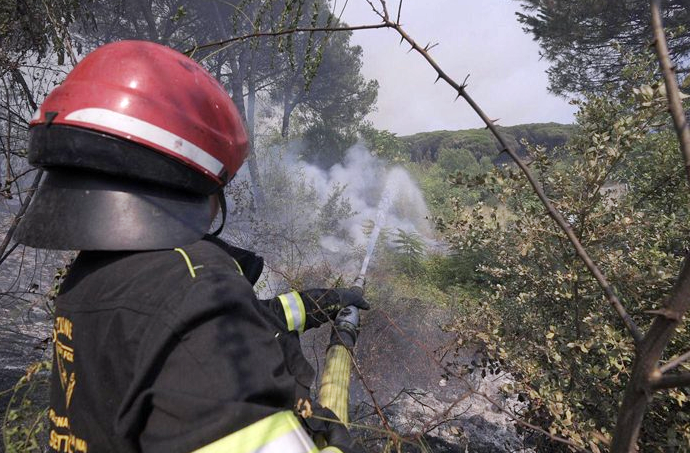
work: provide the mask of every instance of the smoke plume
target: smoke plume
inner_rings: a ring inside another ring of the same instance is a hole
[[[244,247],[255,250],[265,257],[268,269],[279,276],[269,276],[270,287],[276,286],[276,281],[292,275],[295,269],[309,270],[319,266],[327,266],[350,281],[357,275],[384,190],[388,187],[393,197],[382,227],[390,239],[399,230],[416,233],[426,240],[431,241],[432,229],[428,220],[428,211],[422,193],[407,171],[400,166],[391,167],[370,153],[361,142],[348,150],[342,163],[323,169],[300,160],[299,146],[294,145],[281,149],[273,149],[258,157],[262,186],[267,202],[260,214],[241,208],[242,200],[234,196],[229,209],[236,215],[230,219],[230,239]],[[248,174],[244,169],[233,183],[235,189],[245,190],[249,189]],[[384,246],[380,239],[377,247]]]

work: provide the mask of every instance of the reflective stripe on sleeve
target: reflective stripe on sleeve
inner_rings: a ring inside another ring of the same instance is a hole
[[[319,451],[322,453],[344,453],[338,448],[333,446],[329,446],[325,448]]]
[[[100,108],[85,108],[70,113],[65,117],[65,121],[73,121],[103,127],[144,140],[161,147],[172,153],[185,158],[217,177],[223,169],[223,164],[211,154],[196,145],[173,133],[160,127],[140,119],[111,110]]]
[[[192,452],[195,453],[317,453],[318,449],[299,423],[294,414],[288,411],[284,411],[265,418],[253,424]]]
[[[301,297],[297,291],[294,291],[277,296],[282,304],[287,324],[288,331],[296,330],[300,333],[303,333],[305,325],[306,319],[305,307]]]

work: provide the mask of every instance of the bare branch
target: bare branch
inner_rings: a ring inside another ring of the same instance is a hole
[[[397,11],[396,24],[400,25],[401,12],[402,8],[403,0],[400,0],[399,3]]]
[[[662,374],[672,370],[686,361],[690,360],[690,351],[687,352],[677,357],[676,357],[660,367],[659,370]]]
[[[384,21],[388,22],[390,17],[389,14],[386,2],[385,0],[380,0],[382,7],[384,18],[383,16]]]
[[[1,257],[0,258],[0,265],[6,260],[8,256],[12,254],[13,251],[17,248],[19,244],[18,243],[14,243],[12,247]],[[8,294],[10,293],[4,292],[6,293],[2,293],[2,295]]]
[[[690,374],[672,375],[661,375],[662,369],[667,372],[689,357],[687,352],[656,370],[659,360],[670,339],[690,306],[690,258],[686,256],[680,273],[669,298],[658,313],[644,339],[639,345],[632,372],[619,412],[611,448],[611,453],[626,453],[635,449],[642,422],[649,400],[649,391],[653,390],[690,385]],[[690,132],[682,105],[674,68],[670,58],[661,19],[660,0],[651,0],[651,19],[655,42],[656,51],[665,82],[670,111],[678,137],[685,165],[686,175],[690,184]]]
[[[384,14],[375,7],[372,1],[373,0],[366,0],[376,15],[378,15],[385,23],[386,21],[386,19]]]
[[[690,184],[690,128],[682,105],[680,93],[674,66],[670,58],[665,35],[662,24],[660,5],[660,0],[652,0],[652,24],[656,51],[660,64],[664,78],[669,106],[669,110],[673,119],[685,165],[686,175]]]
[[[256,38],[265,37],[274,37],[298,33],[325,32],[335,32],[392,28],[388,23],[380,23],[380,24],[340,27],[299,27],[270,32],[258,32],[244,35],[196,46],[183,52],[187,55],[192,54],[202,49],[219,46],[224,46],[230,43]]]
[[[28,86],[26,81],[18,68],[13,68],[11,71],[13,79],[21,86],[29,104],[34,111],[37,110],[38,107],[30,90]]]
[[[650,381],[650,387],[655,390],[678,388],[679,387],[690,387],[690,373],[681,373],[683,374],[665,375],[657,378]]]
[[[22,205],[11,224],[0,247],[0,256],[5,260],[9,254],[5,254],[5,252],[19,223],[19,222],[26,211],[37,188],[41,180],[43,174],[43,170],[39,170],[35,176],[27,195]]]

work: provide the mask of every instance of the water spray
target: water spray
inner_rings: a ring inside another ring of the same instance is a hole
[[[379,203],[377,214],[367,247],[365,256],[359,273],[355,281],[355,285],[363,288],[367,269],[375,248],[384,221],[391,204],[393,196],[393,187],[392,180],[389,179],[386,184],[382,197]]]
[[[359,328],[360,317],[358,308],[354,306],[349,306],[342,309],[335,319],[330,342],[326,357],[326,363],[319,392],[319,400],[321,405],[332,410],[344,424],[348,425],[348,403],[351,363],[350,351],[355,345]],[[387,214],[393,198],[393,180],[388,177],[378,208],[376,216],[360,271],[354,282],[352,289],[363,295],[366,272]]]

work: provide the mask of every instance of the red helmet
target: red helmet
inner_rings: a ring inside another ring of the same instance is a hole
[[[102,46],[88,55],[72,70],[63,83],[49,94],[31,121],[28,155],[30,164],[48,169],[48,175],[20,226],[17,235],[22,243],[39,247],[69,249],[146,249],[180,245],[200,238],[208,227],[209,219],[193,226],[194,233],[186,232],[183,221],[178,228],[172,225],[186,218],[209,216],[208,195],[218,192],[238,170],[247,154],[247,135],[241,118],[229,95],[209,73],[193,60],[165,46],[143,41],[123,41]],[[117,218],[129,218],[125,225],[118,225]],[[104,226],[103,216],[116,224]],[[128,194],[130,202],[122,204],[123,194]],[[65,232],[65,222],[69,223],[72,232]]]
[[[30,123],[31,127],[61,125],[95,131],[151,149],[170,159],[180,162],[214,182],[217,187],[225,184],[237,171],[246,157],[248,140],[242,121],[232,100],[219,83],[201,66],[186,56],[167,47],[150,42],[136,41],[122,41],[100,47],[86,57],[72,70],[63,83],[50,93]],[[34,165],[75,165],[118,174],[120,167],[109,169],[106,156],[97,156],[93,159],[86,159],[85,154],[90,150],[80,149],[76,156],[64,156],[64,150],[52,150],[36,145],[30,158]],[[126,173],[136,177],[137,168],[126,168]],[[125,167],[138,167],[133,161]],[[170,181],[162,180],[158,182],[170,185]]]

